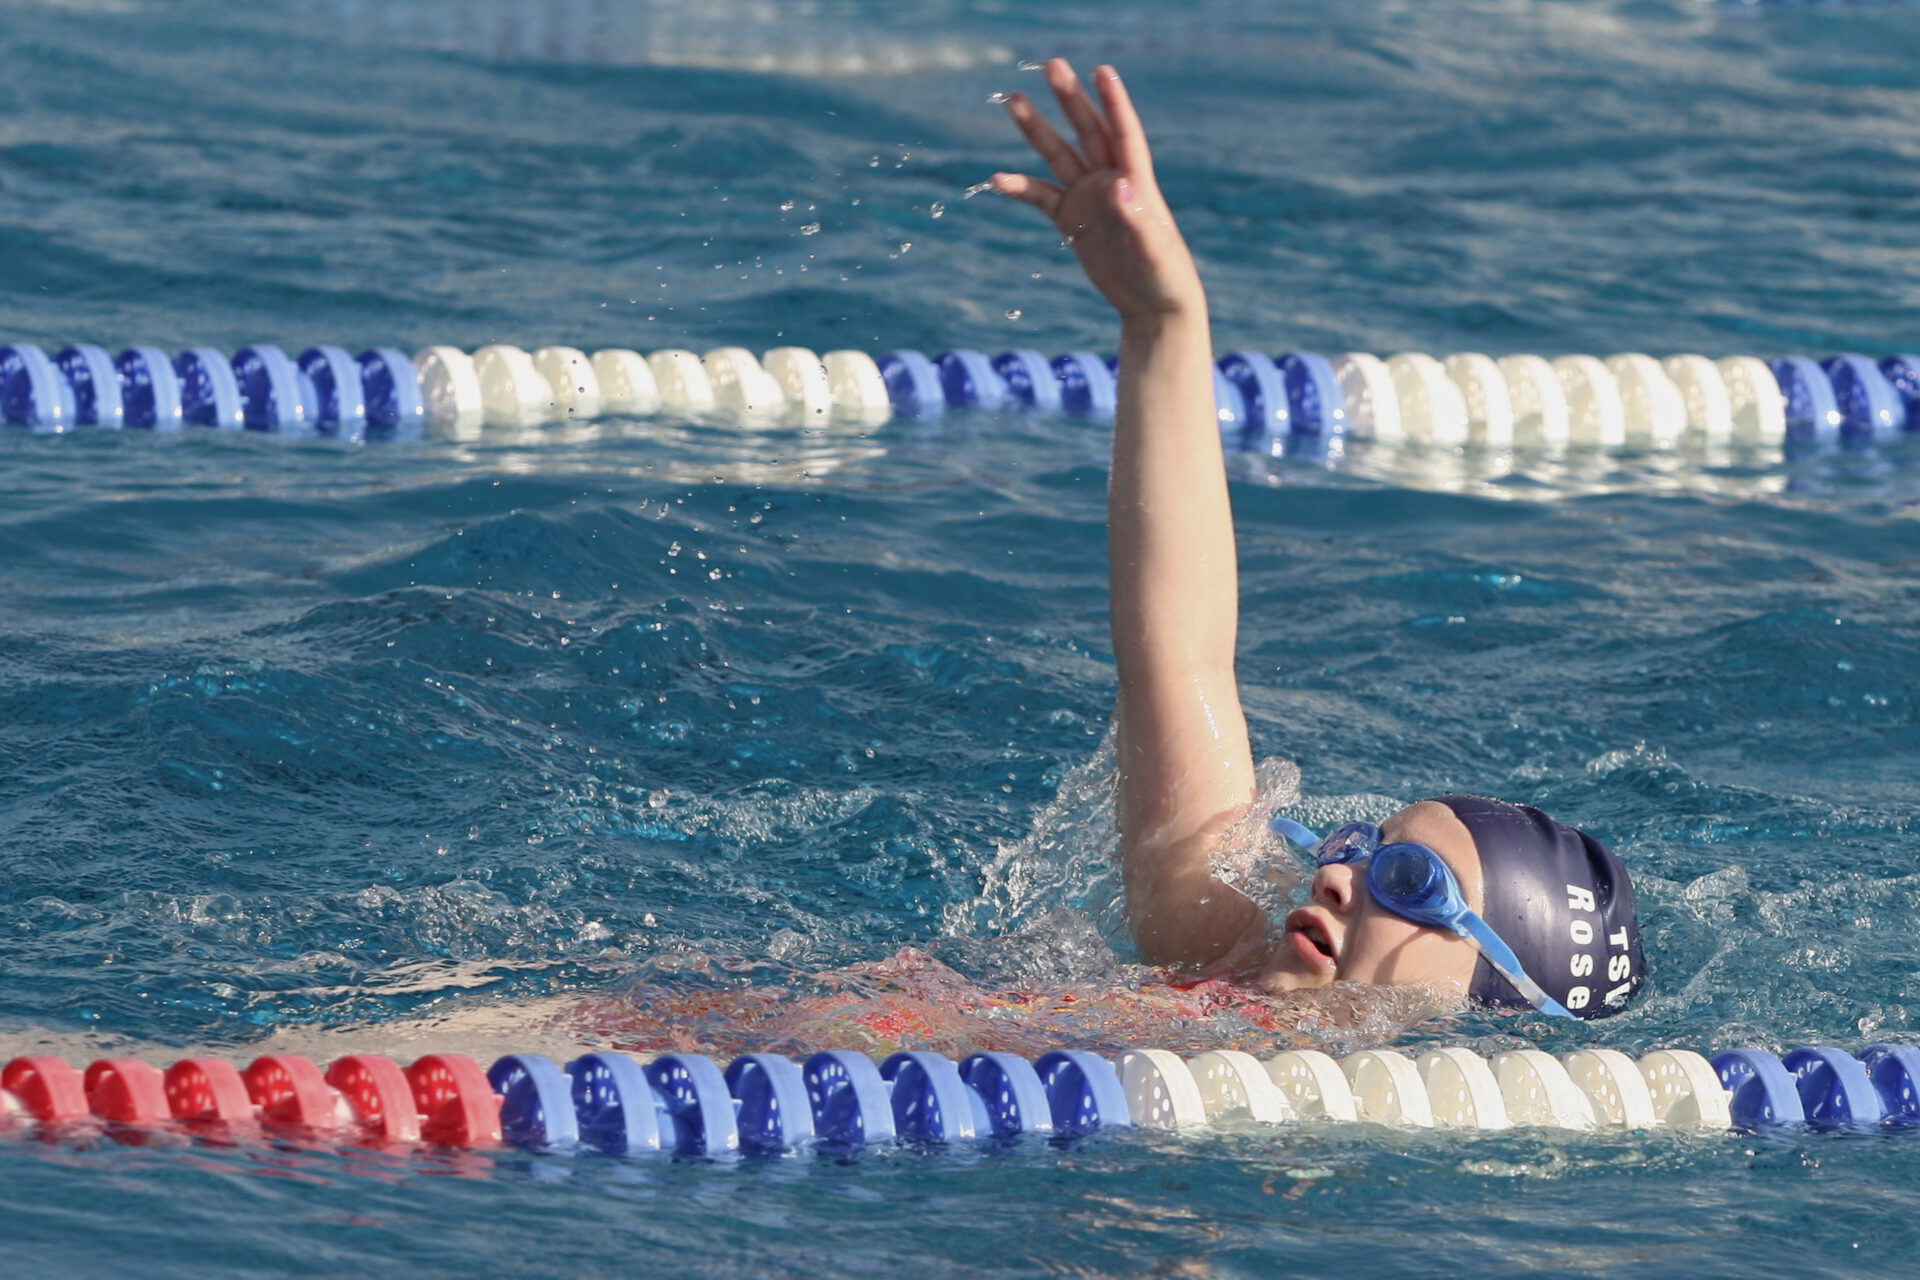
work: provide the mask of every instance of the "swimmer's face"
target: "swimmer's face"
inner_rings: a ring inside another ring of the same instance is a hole
[[[1392,985],[1427,984],[1465,997],[1480,954],[1471,942],[1447,930],[1415,924],[1382,908],[1366,889],[1366,864],[1338,863],[1319,868],[1313,881],[1310,904],[1288,915],[1277,962],[1269,980],[1283,990],[1311,989],[1338,981]],[[1446,805],[1424,800],[1403,810],[1381,825],[1384,842],[1406,841],[1424,844],[1438,853],[1453,871],[1470,905],[1477,913],[1484,905],[1484,881],[1479,857],[1469,830]]]

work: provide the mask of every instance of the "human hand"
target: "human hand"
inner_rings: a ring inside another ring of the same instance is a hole
[[[1204,293],[1190,253],[1157,184],[1145,133],[1116,70],[1106,65],[1093,74],[1105,112],[1095,107],[1073,68],[1058,57],[1046,64],[1046,76],[1079,140],[1077,149],[1052,127],[1023,92],[1008,99],[1009,114],[1058,181],[1011,173],[993,174],[994,189],[1045,212],[1071,246],[1090,280],[1125,319],[1205,310]]]

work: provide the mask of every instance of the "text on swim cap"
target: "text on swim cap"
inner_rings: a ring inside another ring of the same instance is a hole
[[[1609,982],[1617,984],[1605,993],[1604,1001],[1609,1004],[1622,1002],[1631,991],[1631,960],[1628,950],[1630,937],[1628,928],[1622,927],[1606,937],[1607,944],[1618,951],[1607,960],[1606,977]],[[1569,911],[1598,914],[1598,904],[1592,889],[1568,883],[1567,888]],[[1591,948],[1595,938],[1595,928],[1591,921],[1575,917],[1569,924],[1569,937],[1577,948]],[[1592,977],[1598,960],[1591,950],[1575,951],[1569,961],[1571,976],[1577,978]],[[1579,1010],[1590,1004],[1593,992],[1591,986],[1581,985],[1570,988],[1563,1002],[1570,1009]]]

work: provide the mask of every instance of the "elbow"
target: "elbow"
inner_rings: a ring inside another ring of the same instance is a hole
[[[1196,955],[1193,914],[1175,895],[1129,884],[1126,894],[1126,912],[1130,931],[1143,962],[1155,966],[1175,968],[1197,968],[1205,965],[1212,957]]]
[[[1128,878],[1124,900],[1130,929],[1143,962],[1156,966],[1198,972],[1216,971],[1246,957],[1267,933],[1267,922],[1259,907],[1241,893],[1208,874],[1166,877]]]

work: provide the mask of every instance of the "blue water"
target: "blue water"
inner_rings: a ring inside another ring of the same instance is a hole
[[[1098,835],[1077,825],[1113,695],[1104,617],[1103,436],[1087,424],[979,416],[850,434],[655,419],[358,448],[209,433],[0,438],[0,1051],[143,1054],[548,1049],[588,1042],[574,1011],[649,985],[789,984],[915,944],[981,980],[1080,981],[1126,959],[1103,905]],[[1209,282],[1222,347],[1518,352],[1915,350],[1920,274],[1920,7],[1719,5],[1668,0],[1226,3],[923,4],[264,2],[0,3],[0,335],[45,343],[750,345],[1110,348],[1112,322],[1029,211],[963,193],[1021,154],[990,95],[1038,83],[1020,62],[1055,52],[1123,64]],[[1653,987],[1635,1012],[1586,1030],[1470,1014],[1372,1026],[1370,1043],[1704,1048],[1920,1039],[1920,676],[1920,457],[1907,447],[1789,459],[1761,450],[1548,458],[1368,454],[1241,465],[1235,492],[1245,571],[1241,663],[1258,752],[1299,763],[1308,813],[1358,813],[1454,786],[1536,801],[1617,843],[1640,877]],[[0,1271],[46,1276],[343,1275],[1281,1274],[1336,1265],[1364,1274],[1880,1275],[1913,1257],[1917,1138],[1403,1133],[1350,1125],[733,1164],[0,1141]]]

